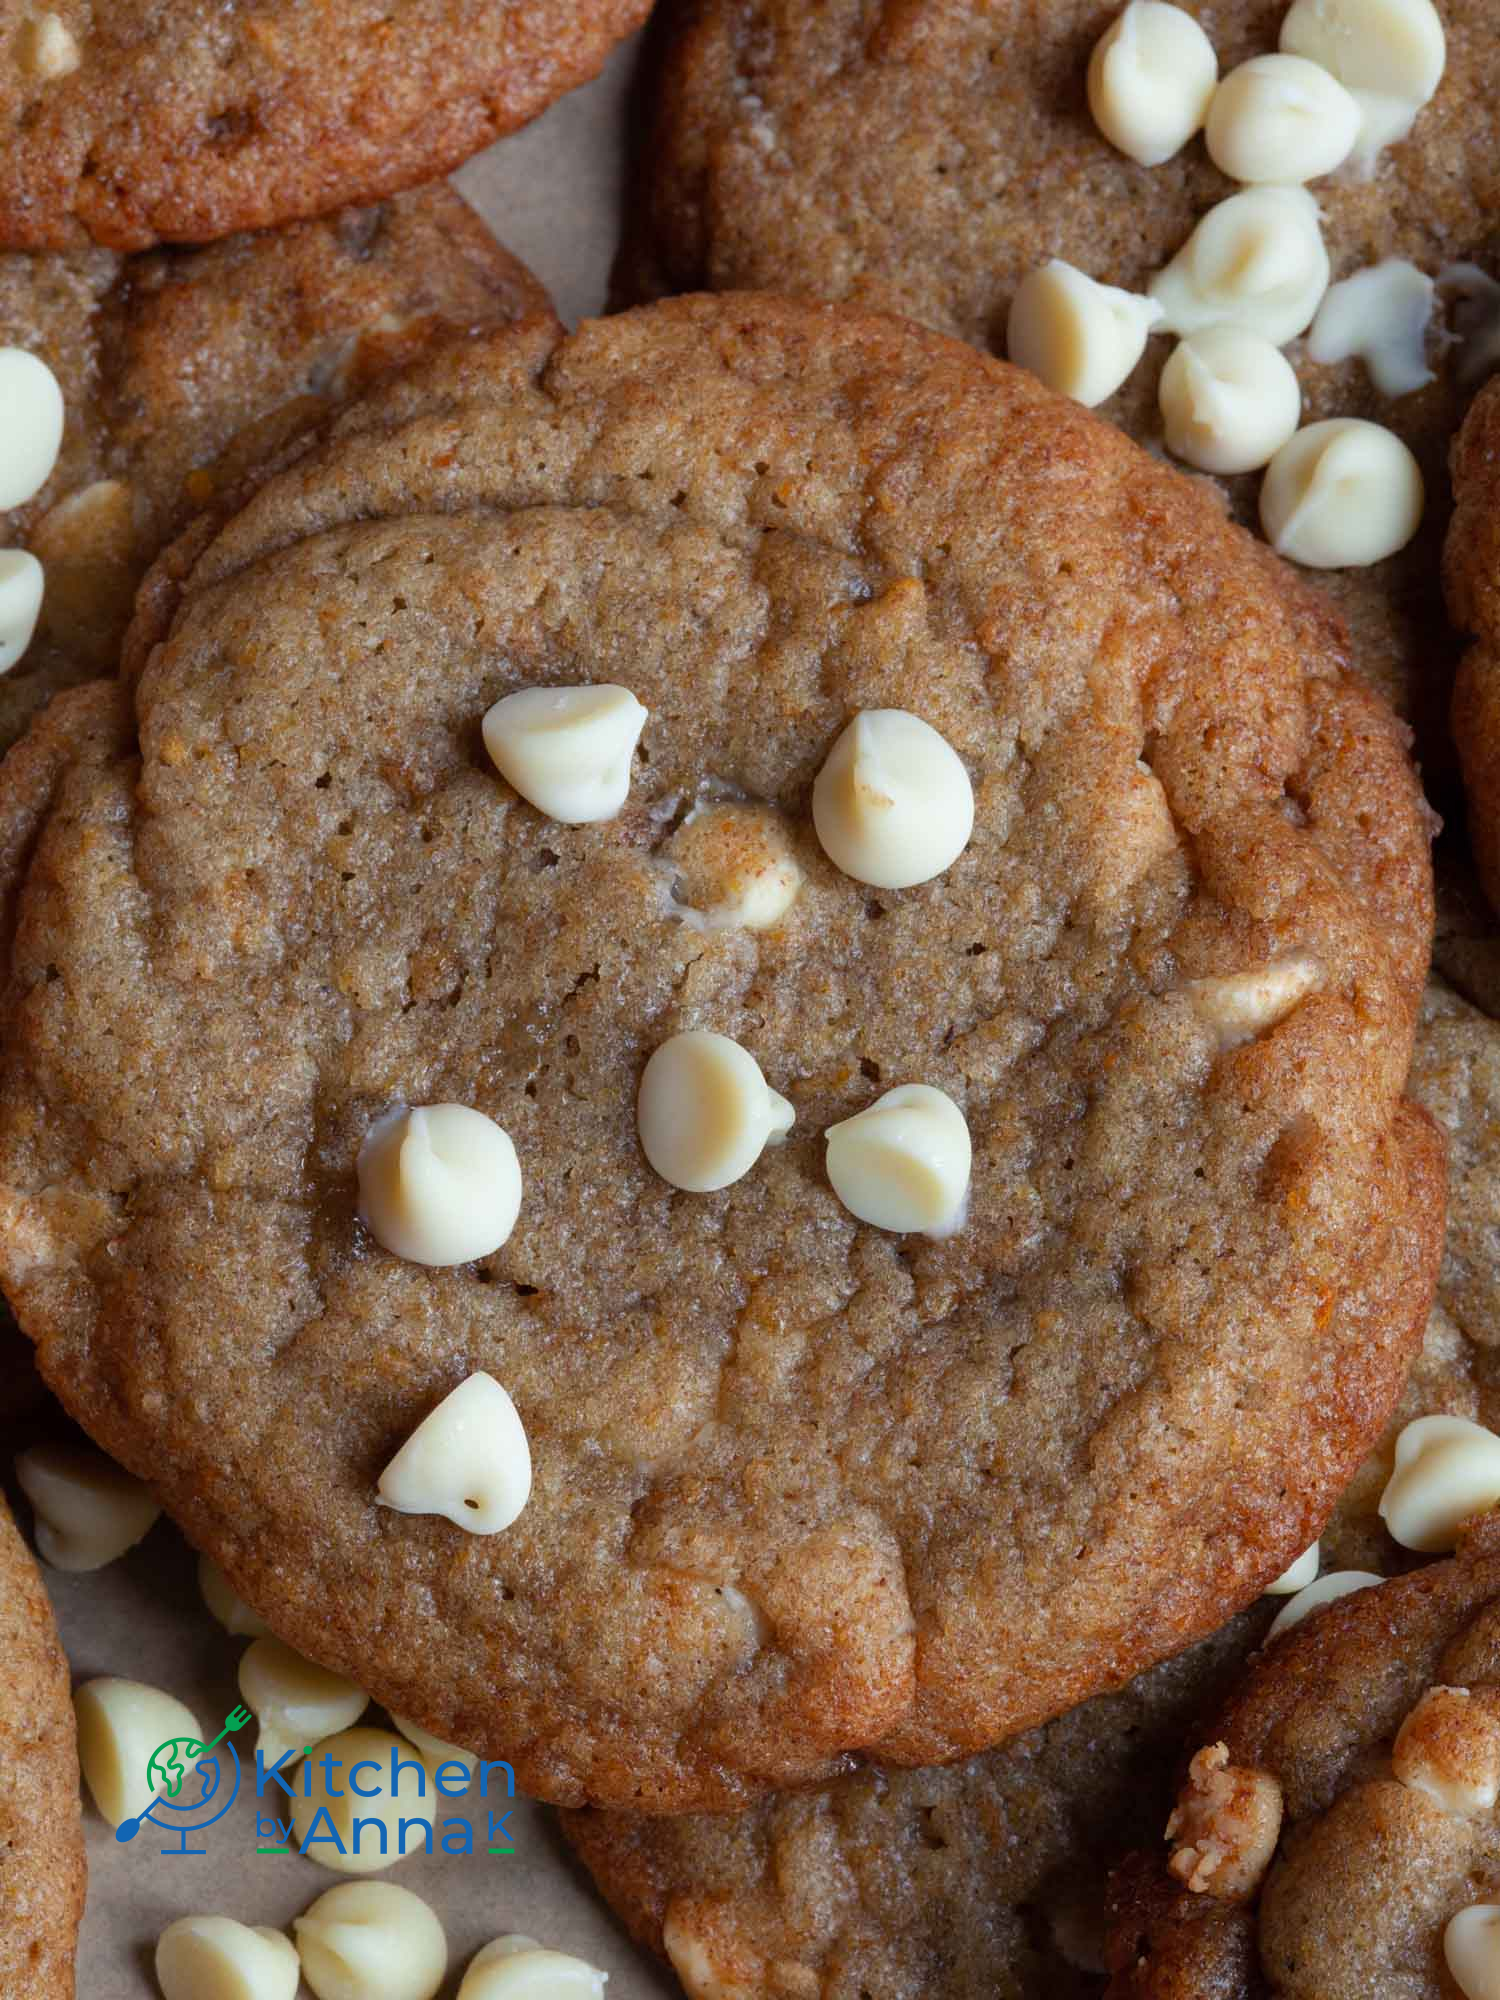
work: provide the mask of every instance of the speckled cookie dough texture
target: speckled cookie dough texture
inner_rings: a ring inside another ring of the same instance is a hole
[[[1452,728],[1464,776],[1470,839],[1477,869],[1492,905],[1500,910],[1500,385],[1499,381],[1480,393],[1455,444],[1452,461],[1455,513],[1445,555],[1445,579],[1452,618],[1475,641],[1461,664],[1454,692]]]
[[[83,692],[31,844],[0,1031],[0,1277],[55,1389],[107,1450],[138,1472],[281,1637],[439,1737],[511,1759],[526,1790],[559,1801],[706,1809],[831,1772],[856,1747],[915,1762],[982,1748],[1057,1712],[1214,1627],[1306,1548],[1390,1410],[1428,1310],[1440,1230],[1441,1142],[1402,1092],[1432,925],[1427,823],[1393,718],[1344,668],[1321,606],[1187,482],[1022,373],[906,323],[735,296],[684,300],[557,335],[537,326],[454,347],[341,414],[316,447],[144,588],[122,688]],[[812,782],[853,713],[896,705],[922,716],[963,760],[975,794],[973,837],[940,877],[903,891],[853,882],[824,856],[810,818]],[[358,1224],[355,1162],[368,1129],[395,1106],[458,1100],[512,1135],[527,1194],[510,1240],[477,1264],[435,1271],[392,1258]],[[684,1196],[652,1172],[637,1140],[636,1085],[653,1048],[700,1028],[743,1045],[797,1113],[786,1141],[722,1191]],[[516,687],[625,680],[650,716],[618,818],[562,827],[510,790],[483,749],[481,717]],[[941,1242],[893,1236],[848,1214],[825,1178],[823,1133],[907,1081],[945,1091],[972,1135],[965,1219]],[[525,1513],[494,1537],[374,1505],[379,1473],[430,1410],[473,1371],[503,1382],[527,1432],[535,1476]],[[706,794],[774,808],[803,881],[781,924],[753,931],[688,924],[673,894],[673,823]]]
[[[64,249],[88,242],[131,252],[163,242],[207,242],[237,231],[318,216],[350,202],[369,202],[438,177],[597,73],[610,49],[644,20],[650,0],[345,0],[311,9],[301,0],[56,0],[55,10],[4,0],[0,21],[5,60],[0,79],[0,246],[22,249]],[[29,30],[38,17],[58,25],[66,60],[47,60]]]
[[[42,2000],[73,2000],[76,1934],[84,1903],[85,1873],[78,1764],[68,1670],[41,1577],[4,1502],[0,1498],[0,1991]]]

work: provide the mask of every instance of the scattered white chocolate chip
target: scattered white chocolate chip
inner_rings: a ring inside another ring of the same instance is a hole
[[[430,1906],[414,1893],[390,1882],[347,1883],[323,1893],[293,1925],[304,1978],[319,2000],[430,2000],[443,1982],[449,1953],[442,1925]]]
[[[1278,348],[1259,334],[1238,326],[1220,325],[1205,328],[1180,342],[1165,364],[1158,388],[1166,445],[1175,456],[1202,471],[1226,476],[1263,467],[1297,430],[1301,412],[1301,390],[1296,372]]]
[[[637,1117],[641,1145],[653,1169],[671,1185],[689,1192],[710,1192],[728,1186],[750,1172],[768,1143],[784,1138],[796,1117],[791,1103],[770,1088],[756,1060],[729,1037],[706,1031],[690,1031],[673,1036],[654,1051],[643,1070],[638,1094]]]
[[[1012,301],[1007,328],[1007,350],[1010,361],[1033,372],[1045,385],[1087,407],[1097,407],[1118,389],[1140,361],[1150,329],[1163,317],[1159,304],[1119,288],[1099,283],[1064,261],[1053,259],[1024,278]]]
[[[1396,1441],[1393,1470],[1379,1502],[1379,1513],[1394,1540],[1406,1548],[1424,1552],[1450,1551],[1456,1544],[1461,1523],[1500,1502],[1500,1436],[1462,1417],[1436,1415],[1417,1419],[1403,1427]]]
[[[391,1718],[397,1728],[421,1753],[425,1762],[435,1771],[450,1763],[458,1763],[471,1774],[480,1761],[477,1753],[459,1747],[438,1738],[408,1719],[391,1711]]]
[[[1392,431],[1361,419],[1333,418],[1304,427],[1280,450],[1267,468],[1259,500],[1263,531],[1279,555],[1312,568],[1363,567],[1382,561],[1408,544],[1420,525],[1425,499],[1422,473],[1411,451]]]
[[[403,1514],[440,1514],[473,1534],[489,1535],[509,1527],[523,1511],[531,1490],[531,1457],[525,1429],[508,1393],[491,1375],[477,1371],[452,1391],[424,1419],[386,1467],[377,1485],[381,1503]]]
[[[972,786],[964,763],[943,736],[921,718],[900,709],[861,711],[843,730],[818,774],[812,793],[813,820],[819,840],[834,865],[851,878],[880,888],[907,888],[934,878],[958,859],[972,833],[974,810]]]
[[[34,1534],[39,1553],[52,1567],[67,1571],[94,1571],[117,1559],[144,1537],[161,1512],[149,1489],[101,1453],[86,1447],[42,1444],[21,1452],[15,1462],[16,1480],[35,1510]]]
[[[256,1639],[243,1654],[238,1671],[238,1687],[259,1724],[258,1748],[266,1765],[274,1765],[288,1752],[299,1754],[324,1738],[353,1726],[368,1704],[368,1696],[352,1682],[315,1664],[272,1636]]]
[[[0,551],[0,674],[7,672],[19,661],[31,644],[42,606],[45,584],[43,567],[31,552],[11,549]]]
[[[1446,1812],[1467,1819],[1490,1813],[1500,1797],[1500,1720],[1488,1699],[1476,1700],[1468,1689],[1437,1686],[1428,1689],[1405,1719],[1395,1739],[1391,1755],[1392,1775],[1402,1784],[1425,1795]]]
[[[393,1254],[426,1266],[447,1267],[488,1256],[509,1241],[522,1199],[522,1180],[513,1142],[503,1128],[477,1110],[456,1103],[389,1112],[370,1128],[357,1160],[361,1215],[378,1243]]]
[[[1431,0],[1295,0],[1282,23],[1279,40],[1281,49],[1304,57],[1328,70],[1354,98],[1362,118],[1356,158],[1368,169],[1380,149],[1405,137],[1419,112],[1435,93],[1445,67],[1446,53],[1443,25]]]
[[[951,1234],[963,1223],[973,1155],[963,1111],[943,1091],[927,1085],[907,1084],[892,1089],[863,1111],[830,1127],[825,1135],[827,1174],[839,1201],[862,1222],[898,1233],[920,1232],[937,1238]]]
[[[1264,1595],[1290,1596],[1300,1592],[1315,1581],[1318,1574],[1320,1555],[1320,1543],[1316,1541],[1273,1581],[1265,1586]]]
[[[1331,286],[1322,303],[1307,337],[1307,354],[1314,362],[1331,365],[1356,356],[1364,361],[1374,385],[1384,395],[1395,398],[1414,392],[1435,379],[1426,357],[1427,332],[1434,308],[1436,282],[1407,260],[1387,259]]]
[[[64,429],[64,400],[58,381],[49,366],[38,356],[18,346],[0,347],[0,512],[20,507],[35,497],[50,477],[57,462]]]
[[[221,1568],[206,1555],[200,1555],[198,1562],[198,1586],[207,1608],[220,1625],[231,1635],[257,1638],[268,1635],[269,1627],[234,1590]]]
[[[52,82],[75,71],[81,64],[81,51],[76,38],[56,12],[48,12],[24,21],[17,35],[17,63],[23,75],[41,82]]]
[[[161,1788],[147,1767],[158,1748],[176,1740],[203,1741],[198,1722],[185,1705],[169,1694],[145,1684],[112,1677],[102,1677],[84,1683],[73,1694],[80,1765],[91,1795],[104,1818],[114,1827],[141,1814]],[[185,1753],[179,1764],[183,1776],[192,1770]]]
[[[529,1937],[513,1934],[500,1937],[483,1947],[471,1961],[459,1989],[457,2000],[603,2000],[608,1974],[577,1957],[545,1948]]]
[[[406,1854],[426,1852],[429,1836],[420,1829],[433,1826],[441,1802],[431,1772],[412,1746],[391,1732],[361,1725],[323,1740],[306,1760],[291,1805],[297,1847],[309,1858],[338,1873],[363,1874],[387,1868]],[[306,1970],[306,1954],[299,1927],[295,1927]]]
[[[1214,1033],[1221,1051],[1240,1046],[1284,1020],[1319,983],[1320,971],[1313,959],[1295,955],[1246,972],[1188,980],[1186,990],[1193,1011]]]
[[[665,851],[678,887],[672,913],[703,929],[768,929],[784,920],[801,890],[804,875],[791,850],[784,821],[772,807],[719,802],[694,810],[673,835]]]
[[[1293,54],[1258,55],[1236,68],[1218,86],[1206,118],[1205,139],[1210,157],[1229,178],[1248,183],[1300,184],[1334,171],[1352,153],[1360,132],[1360,110],[1350,94],[1324,67]]]
[[[1447,1967],[1465,2000],[1500,2000],[1500,1905],[1476,1904],[1459,1911],[1449,1922],[1444,1930],[1443,1949]]]
[[[1332,1571],[1316,1579],[1290,1599],[1272,1623],[1266,1635],[1266,1644],[1289,1631],[1315,1610],[1342,1597],[1379,1584],[1384,1580],[1376,1573],[1354,1571]]]
[[[169,1924],[158,1939],[155,1956],[156,1977],[165,2000],[295,2000],[300,1978],[299,1957],[291,1942],[280,1931],[267,1927],[250,1927],[224,1916],[189,1916]]]
[[[609,820],[618,815],[628,795],[633,755],[649,713],[628,689],[611,683],[574,686],[529,688],[500,699],[484,716],[482,727],[486,748],[499,773],[530,803],[561,824],[586,824]]]
[[[1207,1893],[1226,1901],[1247,1901],[1252,1897],[1274,1853],[1281,1826],[1283,1802],[1280,1784],[1270,1773],[1229,1764],[1227,1747],[1222,1743],[1200,1748],[1190,1763],[1187,1783],[1168,1821],[1165,1836],[1175,1844],[1168,1865],[1170,1873],[1194,1893]]]
[[[1230,197],[1204,215],[1185,244],[1169,264],[1151,280],[1147,290],[1163,309],[1162,331],[1190,334],[1220,322],[1241,326],[1279,346],[1306,330],[1329,284],[1330,267],[1314,198],[1301,187],[1259,186]]]
[[[1088,103],[1097,127],[1113,146],[1145,167],[1162,164],[1184,145],[1204,123],[1218,77],[1217,60],[1209,38],[1194,17],[1162,0],[1131,0],[1093,49],[1087,76]]]

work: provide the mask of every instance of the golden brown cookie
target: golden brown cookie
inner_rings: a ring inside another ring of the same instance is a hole
[[[79,1774],[68,1670],[42,1580],[4,1501],[0,1497],[0,1992],[19,2000],[73,2000],[76,1934],[83,1906],[86,1869],[82,1831]]]
[[[876,0],[666,0],[653,21],[635,183],[616,286],[623,303],[691,289],[757,287],[899,311],[1002,353],[1010,301],[1019,279],[1052,256],[1105,281],[1137,289],[1175,254],[1200,214],[1235,190],[1195,139],[1167,164],[1146,169],[1117,151],[1096,130],[1085,99],[1085,75],[1092,46],[1121,9],[1117,0]],[[1466,258],[1493,265],[1500,246],[1500,141],[1490,0],[1442,0],[1449,60],[1438,94],[1370,180],[1347,171],[1315,185],[1336,279],[1387,257],[1410,258],[1431,274]],[[1358,414],[1393,427],[1418,453],[1430,503],[1422,532],[1405,552],[1371,569],[1317,573],[1352,627],[1355,664],[1417,723],[1425,761],[1440,760],[1453,657],[1436,579],[1447,509],[1446,451],[1472,380],[1436,337],[1429,350],[1437,381],[1395,402],[1374,390],[1361,364],[1315,367],[1295,348],[1307,419]],[[1236,0],[1201,11],[1224,73],[1247,57],[1274,50],[1285,0]],[[1154,339],[1144,363],[1106,410],[1144,442],[1160,445],[1156,381],[1172,343]],[[1241,518],[1254,520],[1256,477],[1228,482]]]
[[[1478,871],[1492,904],[1500,909],[1500,383],[1494,383],[1477,398],[1454,447],[1452,468],[1456,507],[1445,558],[1445,581],[1453,620],[1475,640],[1460,667],[1453,700],[1452,729],[1464,777],[1469,832]]]
[[[111,0],[107,7],[80,0],[2,0],[0,33],[7,58],[0,72],[0,245],[31,250],[72,248],[87,241],[130,252],[164,241],[201,242],[363,203],[433,180],[597,73],[610,49],[644,20],[650,0],[347,0],[313,8],[299,0]]]
[[[510,1756],[526,1789],[550,1799],[701,1809],[826,1775],[857,1747],[920,1763],[997,1742],[1178,1649],[1251,1597],[1306,1544],[1390,1413],[1429,1306],[1441,1225],[1441,1141],[1402,1093],[1431,928],[1427,820],[1392,716],[1342,665],[1339,635],[1194,486],[1020,372],[907,323],[744,296],[680,301],[558,335],[539,325],[457,346],[359,402],[142,603],[128,687],[84,691],[47,786],[10,952],[0,1079],[0,1274],[50,1383],[97,1441],[137,1470],[278,1632],[442,1736]],[[913,890],[873,890],[833,868],[811,827],[811,782],[854,712],[914,708],[962,758],[976,793],[975,833],[951,868]],[[355,1156],[390,1108],[449,1100],[489,1112],[515,1139],[525,1198],[510,1241],[479,1263],[432,1271],[382,1252],[358,1220]],[[635,1086],[654,1047],[690,1026],[738,1037],[796,1110],[789,1140],[721,1193],[684,1197],[650,1171],[636,1138]],[[479,719],[510,689],[617,677],[650,711],[625,807],[607,823],[560,827],[516,796],[485,757]],[[966,1113],[976,1160],[966,1224],[942,1242],[858,1225],[824,1174],[825,1129],[907,1079],[941,1086]],[[416,1424],[474,1369],[507,1387],[530,1436],[536,1485],[516,1524],[488,1538],[375,1506],[375,1480]],[[677,867],[679,823],[701,797],[760,801],[803,876],[790,912],[763,933],[703,921],[713,884]],[[30,742],[0,772],[6,800],[30,781]]]

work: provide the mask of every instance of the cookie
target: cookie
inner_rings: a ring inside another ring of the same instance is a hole
[[[1216,1626],[1302,1549],[1386,1420],[1428,1312],[1441,1227],[1441,1139],[1401,1094],[1432,930],[1427,821],[1396,722],[1343,667],[1332,625],[1196,488],[1021,372],[904,322],[751,297],[684,300],[557,334],[538,324],[456,346],[364,399],[141,600],[123,687],[80,691],[59,738],[20,745],[0,775],[0,823],[38,797],[0,1033],[0,1276],[49,1381],[84,1427],[152,1487],[278,1633],[441,1736],[509,1757],[525,1790],[554,1800],[707,1809],[829,1774],[858,1747],[917,1764],[981,1748],[1057,1713]],[[502,1249],[441,1270],[383,1252],[360,1221],[357,1156],[391,1110],[446,1102],[487,1113],[515,1142],[521,1215]],[[974,793],[972,837],[925,886],[882,891],[833,867],[813,827],[813,781],[856,712],[916,711]],[[635,1091],[654,1049],[693,1028],[740,1040],[796,1121],[734,1185],[688,1197],[651,1171],[637,1136]],[[560,826],[499,779],[479,725],[498,698],[534,685],[613,679],[650,712],[614,818]],[[942,1241],[860,1225],[824,1172],[825,1132],[907,1081],[943,1090],[967,1123],[974,1160],[966,1220]],[[531,1501],[502,1533],[375,1506],[381,1472],[437,1402],[477,1370],[507,1389],[531,1444]],[[801,887],[767,930],[722,915],[738,849],[685,826],[696,800],[747,812]]]
[[[1136,289],[1175,255],[1201,214],[1235,190],[1195,139],[1165,165],[1144,168],[1105,142],[1089,115],[1084,80],[1092,47],[1121,9],[1117,0],[839,0],[813,9],[791,0],[666,0],[653,22],[635,181],[616,289],[624,303],[702,287],[758,287],[900,311],[998,353],[1016,284],[1052,256],[1107,282]],[[1488,0],[1443,0],[1449,62],[1437,95],[1371,180],[1346,172],[1315,184],[1335,279],[1388,257],[1409,258],[1434,275],[1460,259],[1494,260],[1500,245],[1500,118],[1493,87],[1493,22]],[[1453,660],[1435,575],[1447,509],[1446,451],[1470,383],[1460,358],[1432,342],[1433,385],[1395,401],[1376,393],[1360,363],[1318,368],[1295,348],[1307,419],[1349,413],[1393,427],[1414,449],[1427,476],[1428,512],[1419,538],[1403,553],[1370,569],[1317,573],[1352,627],[1355,663],[1419,726],[1425,759],[1439,756]],[[1204,14],[1221,72],[1275,47],[1284,0],[1236,0]],[[1156,381],[1172,344],[1159,339],[1107,412],[1147,443],[1161,440]],[[1257,478],[1227,482],[1241,518],[1254,521]]]
[[[349,203],[367,203],[437,178],[597,73],[610,49],[644,20],[650,0],[354,0],[310,13],[300,0],[174,0],[168,8],[142,0],[113,0],[107,9],[67,0],[44,12],[7,0],[3,30],[6,61],[0,76],[0,245],[23,250],[71,249],[87,242],[134,252],[165,242],[198,242],[329,213]]]
[[[1454,691],[1451,726],[1463,773],[1469,832],[1477,869],[1492,904],[1500,909],[1500,383],[1494,383],[1476,401],[1454,446],[1452,467],[1456,507],[1444,563],[1446,588],[1454,622],[1475,641],[1462,661]]]
[[[42,1580],[4,1501],[0,1497],[0,1991],[33,2000],[73,2000],[76,1935],[83,1907],[86,1870],[82,1829],[79,1773],[68,1670]]]
[[[157,553],[220,488],[232,484],[258,453],[274,449],[441,335],[551,312],[544,291],[455,193],[440,185],[322,220],[234,238],[198,252],[162,251],[129,260],[99,249],[76,255],[0,256],[0,344],[28,348],[49,363],[62,387],[68,420],[55,473],[32,503],[0,518],[0,545],[29,547],[44,564],[47,591],[37,636],[19,664],[0,683],[0,750],[10,745],[33,713],[62,687],[115,671],[137,584]]]

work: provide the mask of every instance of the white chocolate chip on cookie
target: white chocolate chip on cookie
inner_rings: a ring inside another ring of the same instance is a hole
[[[1326,69],[1299,56],[1284,53],[1254,57],[1228,74],[1217,88],[1206,120],[1205,139],[1209,155],[1227,177],[1247,183],[1301,184],[1334,171],[1354,149],[1361,126],[1360,111],[1351,95]]]
[[[885,1230],[941,1237],[951,1234],[963,1223],[971,1171],[972,1149],[967,1123],[958,1106],[942,1090],[916,1083],[892,1088],[867,1109],[829,1128],[826,1134],[826,1172],[840,1202],[860,1220]]]
[[[881,888],[907,888],[932,879],[957,861],[972,833],[974,810],[973,789],[964,763],[943,736],[923,719],[900,709],[862,711],[844,728],[820,770],[813,789],[812,810],[818,839],[835,866],[852,879]]]
[[[1189,13],[1162,0],[1131,0],[1093,49],[1087,76],[1088,103],[1096,124],[1105,138],[1120,151],[1144,166],[1160,165],[1178,151],[1203,125],[1218,77],[1217,59],[1206,32]]]
[[[1260,469],[1297,430],[1301,412],[1301,389],[1296,372],[1279,349],[1261,335],[1239,326],[1209,326],[1181,341],[1166,363],[1158,386],[1166,446],[1178,458],[1200,470],[1223,476]]]
[[[355,1724],[368,1704],[368,1696],[352,1682],[317,1665],[272,1636],[266,1636],[249,1645],[238,1668],[238,1686],[259,1724],[258,1748],[267,1767],[287,1756],[290,1762],[315,1743]]]
[[[476,1953],[464,1975],[456,2000],[603,2000],[608,1974],[579,1958],[544,1947],[531,1938],[515,1933],[495,1939]]]
[[[1363,567],[1382,561],[1408,544],[1420,525],[1425,498],[1422,474],[1413,453],[1392,431],[1364,420],[1338,417],[1304,427],[1280,450],[1267,468],[1260,499],[1262,527],[1277,553],[1305,566],[1317,568]]]
[[[114,1827],[144,1812],[158,1789],[147,1769],[156,1749],[174,1741],[203,1743],[201,1731],[194,1715],[175,1697],[146,1684],[103,1676],[82,1684],[73,1697],[82,1774],[103,1817]]]
[[[1266,1644],[1291,1630],[1312,1612],[1342,1597],[1379,1584],[1384,1579],[1376,1573],[1351,1571],[1330,1571],[1304,1587],[1284,1606],[1267,1631]]]
[[[522,1179],[512,1140],[493,1120],[466,1105],[444,1104],[391,1112],[371,1127],[357,1160],[361,1215],[379,1245],[397,1255],[425,1266],[446,1267],[488,1256],[509,1241],[522,1199]]]
[[[1425,354],[1437,283],[1407,260],[1387,259],[1330,287],[1306,339],[1308,357],[1319,364],[1334,364],[1356,356],[1364,361],[1376,389],[1392,399],[1412,393],[1435,379]]]
[[[1357,103],[1361,120],[1357,157],[1368,167],[1380,149],[1406,136],[1420,111],[1435,93],[1445,68],[1446,46],[1441,19],[1431,0],[1295,0],[1282,22],[1279,47],[1322,66],[1336,77]]]
[[[633,755],[649,713],[626,687],[610,684],[527,688],[499,700],[484,715],[482,728],[486,748],[499,773],[530,803],[561,824],[587,824],[613,819],[628,796]]]
[[[43,602],[45,582],[42,566],[31,552],[11,549],[0,552],[0,674],[7,672],[19,661],[31,644]]]
[[[1467,1819],[1489,1814],[1500,1797],[1500,1715],[1495,1711],[1493,1690],[1484,1690],[1477,1696],[1464,1689],[1439,1686],[1428,1689],[1402,1723],[1391,1752],[1391,1771],[1399,1782],[1427,1796],[1445,1812]]]
[[[1265,1595],[1291,1596],[1302,1591],[1317,1579],[1320,1559],[1320,1543],[1316,1541],[1275,1579],[1265,1586]]]
[[[1229,1765],[1227,1746],[1221,1743],[1200,1749],[1190,1763],[1188,1781],[1167,1823],[1166,1836],[1175,1844],[1168,1864],[1170,1872],[1194,1893],[1207,1893],[1224,1900],[1242,1902],[1252,1898],[1276,1849],[1284,1805],[1280,1784],[1271,1773]]]
[[[16,1480],[35,1510],[34,1534],[39,1553],[52,1567],[67,1571],[93,1571],[115,1560],[145,1537],[161,1511],[148,1488],[101,1453],[86,1447],[43,1444],[20,1453],[15,1461]]]
[[[1156,302],[1096,281],[1062,260],[1053,259],[1024,278],[1013,299],[1007,326],[1007,350],[1010,361],[1033,372],[1045,385],[1089,408],[1099,405],[1117,390],[1141,360],[1148,334],[1163,315]]]
[[[1221,322],[1243,327],[1279,346],[1303,332],[1312,320],[1329,285],[1330,267],[1315,201],[1303,187],[1263,186],[1250,188],[1219,203],[1202,218],[1184,246],[1147,288],[1163,310],[1162,330],[1187,335]]]
[[[20,507],[35,497],[50,477],[57,462],[64,429],[64,399],[54,372],[40,357],[21,347],[0,347],[0,512]]]
[[[443,1927],[428,1903],[410,1891],[390,1882],[347,1883],[323,1893],[293,1925],[304,1978],[319,2000],[431,2000],[446,1974],[448,1954]]]
[[[1186,990],[1195,1014],[1214,1032],[1221,1051],[1240,1046],[1281,1022],[1320,983],[1319,967],[1309,958],[1295,955],[1249,971],[1189,980]]]
[[[1500,1904],[1476,1904],[1459,1911],[1446,1925],[1443,1941],[1444,1956],[1448,1969],[1465,2000],[1500,2000]]]
[[[477,1371],[460,1384],[425,1418],[387,1466],[378,1483],[380,1502],[403,1514],[440,1514],[472,1534],[494,1534],[510,1526],[523,1511],[531,1490],[531,1457],[525,1429],[508,1393],[491,1375]]]
[[[751,1170],[767,1144],[784,1137],[796,1116],[789,1102],[769,1087],[755,1058],[731,1039],[705,1030],[675,1035],[655,1050],[643,1070],[636,1105],[641,1145],[653,1169],[671,1185],[692,1193],[713,1192],[734,1183]]]
[[[17,61],[23,75],[40,82],[50,82],[72,73],[81,65],[82,55],[77,39],[56,12],[46,12],[23,23],[17,38]]]
[[[1393,1470],[1379,1502],[1379,1513],[1392,1537],[1405,1548],[1432,1553],[1454,1548],[1462,1522],[1500,1502],[1500,1436],[1462,1417],[1436,1415],[1420,1418],[1404,1426],[1396,1441]]]
[[[784,820],[772,807],[722,802],[703,807],[689,815],[670,840],[666,852],[677,879],[679,900],[673,911],[707,929],[767,930],[784,921],[802,888],[803,871],[792,853]]]
[[[298,1953],[284,1934],[268,1927],[250,1927],[224,1916],[189,1916],[169,1924],[158,1939],[155,1956],[156,1977],[165,2000],[295,2000],[300,1978]]]

